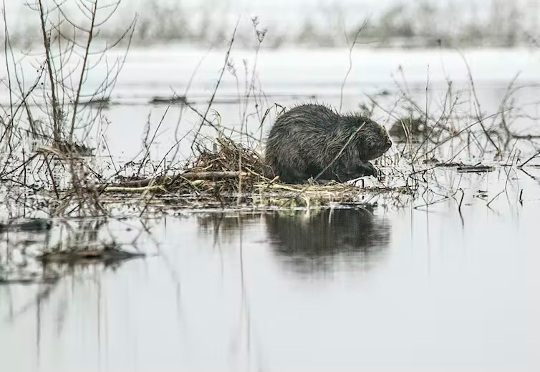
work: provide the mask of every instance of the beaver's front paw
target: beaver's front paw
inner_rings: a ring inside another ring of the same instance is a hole
[[[379,173],[377,169],[369,162],[366,162],[362,164],[362,172],[364,176],[372,176],[377,177]]]

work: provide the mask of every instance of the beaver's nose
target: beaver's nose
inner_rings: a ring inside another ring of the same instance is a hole
[[[388,138],[386,144],[389,149],[392,145],[392,141],[389,139]]]

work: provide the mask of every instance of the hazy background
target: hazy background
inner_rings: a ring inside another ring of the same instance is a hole
[[[443,47],[464,46],[468,47],[487,46],[511,47],[519,45],[530,44],[538,33],[538,24],[540,17],[540,0],[472,0],[420,0],[414,1],[376,0],[271,0],[202,0],[123,0],[112,22],[108,22],[98,37],[105,39],[121,32],[124,25],[138,13],[138,24],[134,39],[135,45],[145,45],[168,42],[194,43],[203,46],[214,46],[226,43],[238,18],[247,21],[252,17],[259,16],[261,27],[269,29],[264,48],[276,48],[286,45],[301,45],[329,47],[346,45],[345,32],[352,36],[363,22],[369,18],[369,26],[363,33],[359,43],[366,43],[371,47],[428,47],[439,46],[439,40]],[[7,18],[12,41],[17,44],[29,46],[40,37],[35,14],[24,1],[6,1]],[[253,42],[249,29],[249,22],[241,22],[237,42],[247,46]],[[74,6],[71,16],[77,17],[81,12]]]

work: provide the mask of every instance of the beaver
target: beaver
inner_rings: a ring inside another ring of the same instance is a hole
[[[266,146],[265,161],[272,170],[275,176],[279,176],[282,181],[288,183],[300,183],[312,178],[318,178],[322,180],[334,180],[342,182],[364,176],[377,175],[377,169],[368,161],[378,158],[390,148],[392,143],[385,129],[380,125],[370,119],[354,113],[343,115],[339,114],[329,107],[318,104],[304,104],[293,108],[278,117],[269,134]]]

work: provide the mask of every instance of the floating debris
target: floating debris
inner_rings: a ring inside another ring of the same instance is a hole
[[[31,276],[31,277],[18,278],[14,279],[2,278],[0,276],[0,285],[25,285],[46,284],[55,284],[60,278],[60,276],[55,276],[35,277]]]
[[[458,166],[457,171],[459,173],[480,173],[491,172],[495,170],[495,167],[491,166],[479,165],[470,166],[464,165],[460,165],[462,166]]]
[[[184,104],[188,103],[186,97],[182,96],[174,96],[172,97],[154,97],[148,102],[151,104],[155,105],[172,104],[170,105],[179,104]]]
[[[51,250],[45,251],[36,258],[45,264],[51,263],[70,264],[68,265],[84,264],[101,263],[110,264],[135,258],[141,258],[147,256],[143,253],[135,252],[129,252],[113,246],[106,246],[102,249],[96,248],[83,249],[77,248],[59,251]]]
[[[436,167],[441,168],[445,168],[462,167],[468,167],[464,165],[465,164],[454,162],[444,162],[436,164]]]
[[[79,102],[82,104],[88,106],[96,106],[99,108],[108,108],[111,102],[109,97],[106,97],[102,98],[92,98],[91,100],[83,102]]]
[[[50,220],[39,218],[31,219],[16,221],[10,221],[6,223],[0,223],[0,232],[11,231],[39,232],[50,230],[52,226],[52,222]]]
[[[48,154],[55,155],[61,158],[65,157],[68,155],[73,156],[77,156],[88,157],[93,156],[93,151],[96,149],[87,146],[83,144],[79,144],[74,142],[70,143],[65,141],[59,141],[50,145],[36,144],[34,149],[37,153],[46,155]]]

